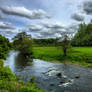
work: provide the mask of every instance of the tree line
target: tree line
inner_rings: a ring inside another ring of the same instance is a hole
[[[63,42],[58,42],[58,39],[60,38],[54,38],[56,39],[51,38],[45,39],[32,39],[31,35],[29,35],[25,32],[18,33],[13,39],[13,48],[20,51],[21,54],[26,58],[31,57],[32,59],[33,55],[33,51],[32,50],[33,46],[62,46],[63,52],[64,50],[64,55],[66,55],[66,51],[68,51],[65,49],[68,49],[70,45],[73,46],[92,46],[92,22],[91,22],[88,24],[83,23],[79,25],[79,27],[78,31],[72,39],[70,40],[66,38],[68,36],[62,36],[65,38],[61,41]],[[3,58],[5,59],[6,56],[11,47],[11,45],[8,39],[0,35],[0,56],[1,60]]]
[[[71,41],[73,46],[92,46],[92,23],[87,24],[83,23],[84,24],[80,24],[79,27],[78,31],[75,35]]]

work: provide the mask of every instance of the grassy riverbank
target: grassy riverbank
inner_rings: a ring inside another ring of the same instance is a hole
[[[5,67],[3,66],[3,62],[4,61],[0,60],[0,92],[46,92],[42,90],[37,87],[37,86],[33,81],[34,78],[31,78],[31,80],[25,83],[22,79],[22,81],[18,81],[18,77],[13,74],[9,68],[10,67]]]
[[[6,59],[7,55],[11,48],[11,45],[9,41],[4,37],[0,35],[0,92],[46,92],[42,90],[38,88],[38,87],[33,81],[34,78],[32,78],[27,82],[26,83],[22,80],[23,81],[19,81],[17,76],[13,74],[9,67],[4,67],[4,60]]]
[[[34,47],[33,52],[34,50],[34,57],[37,58],[49,61],[55,61],[56,62],[57,61],[62,63],[66,63],[64,62],[68,63],[72,63],[81,65],[91,67],[92,65],[91,66],[92,62],[92,47],[73,47],[71,48],[73,49],[69,50],[68,51],[67,57],[63,57],[62,55],[63,55],[62,49],[59,47]]]

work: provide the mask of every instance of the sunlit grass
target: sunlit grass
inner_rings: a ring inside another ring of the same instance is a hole
[[[67,57],[63,57],[63,53],[61,48],[59,47],[34,47],[33,51],[34,53],[34,57],[36,58],[43,59],[49,61],[54,61],[65,62],[80,63],[82,65],[89,65],[90,64],[91,66],[92,60],[92,47],[73,47],[69,50],[67,52]]]

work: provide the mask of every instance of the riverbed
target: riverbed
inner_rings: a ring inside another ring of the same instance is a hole
[[[4,65],[7,66],[7,64],[16,75],[20,76],[20,81],[24,76],[24,80],[25,82],[29,80],[30,80],[31,77],[34,76],[36,77],[36,80],[35,81],[40,88],[47,90],[50,92],[92,92],[92,69],[90,68],[86,68],[82,67],[69,64],[57,63],[53,63],[51,62],[38,59],[33,59],[33,62],[25,62],[25,61],[22,57],[18,57],[19,53],[20,52],[14,51],[10,51],[9,55],[7,56],[7,60],[6,60]],[[62,74],[60,76],[56,75],[58,74]]]

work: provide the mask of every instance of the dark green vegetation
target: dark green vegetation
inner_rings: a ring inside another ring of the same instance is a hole
[[[76,34],[72,40],[72,45],[75,46],[92,46],[92,23],[89,23],[88,25],[84,23],[85,24],[80,24],[78,32]]]
[[[91,63],[92,65],[92,47],[74,47],[70,49],[68,49],[68,52],[66,57],[63,56],[63,52],[61,47],[35,47],[33,51],[34,51],[34,57],[36,58],[43,59],[49,61],[58,61],[62,63],[64,62],[65,64],[65,62],[78,63],[82,65],[88,66],[92,66]]]
[[[26,83],[22,80],[23,81],[18,81],[18,77],[12,73],[12,72],[8,66],[4,67],[3,64],[4,66],[4,60],[2,59],[5,59],[7,54],[8,53],[11,46],[8,40],[9,39],[4,38],[6,37],[0,36],[0,92],[46,92],[44,91],[37,87],[37,86],[34,82],[34,78],[31,78],[30,81],[26,82]]]
[[[31,60],[33,58],[32,53],[33,55],[32,48],[32,40],[31,35],[26,34],[25,32],[20,32],[22,33],[19,33],[13,38],[14,42],[13,43],[14,49],[19,50],[21,55],[24,57],[25,57],[25,59]]]
[[[49,38],[47,39],[33,39],[33,45],[36,46],[42,46],[40,47],[45,46],[56,46],[57,42],[57,39]]]
[[[9,51],[11,47],[11,43],[10,45],[9,40],[4,37],[0,35],[0,59],[6,59],[6,56]]]

